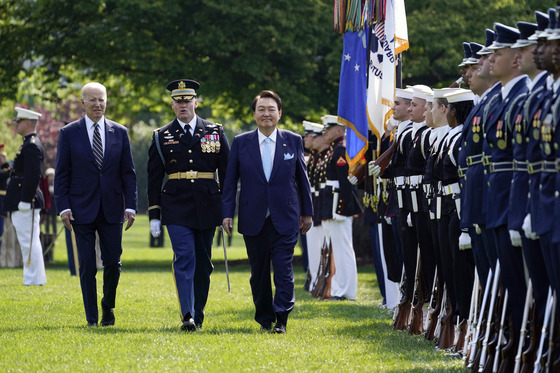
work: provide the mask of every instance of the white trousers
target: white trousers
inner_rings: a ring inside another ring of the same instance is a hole
[[[336,219],[331,219],[322,222],[324,233],[327,239],[331,241],[332,245],[332,252],[335,265],[335,271],[331,283],[331,297],[343,297],[352,300],[356,300],[357,290],[357,265],[352,240],[352,217],[339,217]]]
[[[323,227],[320,225],[316,226],[312,226],[306,234],[305,234],[307,242],[308,267],[311,276],[311,280],[310,291],[312,291],[316,281],[321,259],[321,249],[323,244],[324,238]]]
[[[16,211],[12,212],[11,217],[16,233],[22,254],[23,264],[23,285],[42,285],[46,283],[46,275],[40,238],[40,209],[34,209],[27,211]],[[33,221],[33,238],[31,234],[32,214],[34,214]]]

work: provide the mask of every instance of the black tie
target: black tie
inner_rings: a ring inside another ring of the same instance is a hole
[[[188,124],[186,124],[184,130],[185,128],[185,133],[187,142],[190,143],[192,139],[192,137],[190,129],[190,125]]]
[[[97,165],[98,169],[101,169],[103,162],[103,150],[101,138],[99,128],[99,124],[94,122],[93,148],[92,146],[93,150],[96,166]]]

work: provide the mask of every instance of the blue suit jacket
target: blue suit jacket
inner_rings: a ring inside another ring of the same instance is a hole
[[[239,197],[238,230],[241,234],[253,236],[258,234],[263,227],[268,209],[274,226],[277,232],[281,234],[293,234],[299,230],[299,216],[312,216],[313,212],[310,189],[303,153],[302,137],[289,131],[278,129],[277,139],[272,171],[268,183],[265,177],[262,165],[257,130],[244,133],[235,137],[232,144],[224,185],[222,200],[222,213],[224,218],[233,218],[236,204],[237,181],[241,182]]]
[[[136,177],[127,130],[124,126],[105,118],[105,148],[102,169],[98,170],[95,164],[93,153],[86,126],[85,117],[63,127],[60,131],[57,148],[57,156],[54,185],[56,206],[59,213],[66,209],[71,209],[76,224],[88,224],[94,221],[98,213],[101,203],[106,220],[110,223],[123,223],[125,208],[137,210],[137,192]]]

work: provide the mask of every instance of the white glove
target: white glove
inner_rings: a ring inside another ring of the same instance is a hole
[[[338,221],[343,221],[347,219],[347,217],[342,215],[338,214],[335,213],[333,216],[333,220]]]
[[[526,237],[529,239],[534,240],[538,239],[538,236],[533,232],[532,228],[531,219],[531,215],[527,214],[524,220],[522,227]]]
[[[384,218],[386,221],[388,225],[392,225],[392,221],[391,217],[387,216],[384,216]]]
[[[22,212],[26,212],[30,210],[31,210],[31,203],[20,201],[18,204],[18,210]]]
[[[411,214],[410,212],[407,217],[407,223],[409,227],[412,227],[413,226]]]
[[[476,234],[481,235],[479,234],[483,234],[482,233],[480,226],[478,224],[474,224],[474,226]]]
[[[515,230],[509,230],[509,234],[511,242],[514,247],[521,247],[522,245],[521,236],[519,231]]]
[[[355,186],[358,185],[358,180],[356,176],[349,176],[347,177],[350,183]]]
[[[381,170],[380,166],[374,164],[374,161],[370,161],[368,164],[368,175],[370,176],[374,176],[378,177],[380,175],[381,171]]]
[[[150,220],[150,231],[152,235],[152,236],[156,238],[160,236],[161,232],[161,221],[156,219],[152,219],[154,220]]]
[[[459,249],[462,250],[470,249],[472,247],[470,235],[466,232],[462,232],[459,238]]]
[[[399,125],[399,121],[396,120],[391,116],[388,121],[387,124],[386,129],[387,127],[387,131],[391,131]]]

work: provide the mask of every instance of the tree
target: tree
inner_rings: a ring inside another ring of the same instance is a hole
[[[404,54],[403,75],[404,84],[425,84],[431,86],[447,86],[460,76],[458,65],[463,57],[462,41],[485,43],[485,28],[493,29],[493,22],[498,22],[515,27],[517,21],[536,22],[534,14],[535,9],[546,12],[548,7],[555,7],[556,0],[523,0],[519,1],[503,0],[494,1],[476,0],[435,0],[431,1],[407,0],[407,18],[409,35],[410,49]]]
[[[192,78],[201,81],[200,97],[232,108],[233,114],[243,122],[250,121],[250,103],[255,94],[264,88],[276,90],[285,100],[284,117],[298,122],[305,118],[336,111],[341,45],[340,36],[331,30],[332,12],[328,0],[278,0],[267,2],[249,0],[227,1],[170,0],[165,2],[138,0],[97,0],[79,1],[53,0],[11,0],[1,9],[6,21],[0,24],[3,49],[16,47],[4,60],[10,59],[12,68],[0,76],[0,82],[7,82],[10,89],[0,90],[1,97],[13,98],[15,78],[21,71],[27,76],[35,69],[42,69],[45,82],[61,85],[72,83],[74,78],[63,75],[67,70],[80,71],[82,76],[104,82],[113,79],[122,89],[114,86],[116,100],[139,100],[143,97],[162,97],[167,82],[179,78]],[[157,116],[163,114],[156,104],[155,110],[147,103],[121,108],[120,116],[136,117],[141,113]],[[53,94],[53,86],[44,85],[44,94]]]

